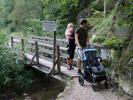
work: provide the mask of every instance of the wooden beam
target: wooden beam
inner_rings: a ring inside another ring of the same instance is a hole
[[[13,49],[13,37],[11,37],[11,46]]]
[[[21,39],[22,51],[23,53],[24,51],[24,39]]]
[[[32,65],[32,61],[33,63],[35,56],[36,58],[36,53],[35,53],[30,62],[30,65]]]
[[[54,31],[54,35],[53,46],[53,66],[52,75],[56,74],[55,73],[55,64],[56,54],[55,56],[56,48],[56,31]]]
[[[37,64],[39,64],[39,53],[38,46],[38,42],[35,42],[35,46],[36,58]]]
[[[25,62],[24,51],[24,39],[21,39],[21,43],[22,47],[21,49],[22,53],[22,57],[24,60]]]
[[[32,66],[33,67],[37,66],[36,67],[36,69],[37,69],[45,73],[46,73],[50,74],[53,66],[53,62],[49,60],[41,58],[39,58],[40,64],[42,67],[38,67],[38,65]],[[77,71],[78,70],[75,66],[74,70],[69,71],[67,68],[68,67],[62,66],[61,67],[61,73],[68,76],[73,77],[78,76]],[[30,60],[33,58],[33,55],[26,53],[25,52],[25,57]],[[33,61],[36,62],[36,60]]]
[[[60,47],[61,46],[57,45],[57,71],[59,75],[61,73],[60,64]]]

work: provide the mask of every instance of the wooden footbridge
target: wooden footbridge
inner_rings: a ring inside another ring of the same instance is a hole
[[[11,44],[10,42],[11,47],[15,49],[19,48],[20,49],[21,47],[22,55],[24,58],[27,65],[32,67],[48,75],[50,75],[54,77],[58,75],[59,75],[63,74],[68,76],[73,77],[77,76],[77,68],[75,67],[74,70],[68,71],[66,65],[67,49],[67,45],[64,39],[59,39],[46,37],[31,36],[27,39],[22,39],[18,37],[13,37],[12,35],[11,40]],[[76,67],[76,62],[77,58],[75,54],[74,61],[74,67],[75,65]],[[94,46],[99,48],[103,48],[103,46],[98,45],[94,45]]]

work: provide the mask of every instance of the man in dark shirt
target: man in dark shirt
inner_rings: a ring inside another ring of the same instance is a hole
[[[76,29],[75,33],[75,37],[77,48],[78,49],[83,50],[81,49],[87,46],[87,43],[89,43],[88,30],[87,32],[88,27],[87,29],[88,24],[87,26],[87,20],[85,19],[81,19],[80,22],[80,26]],[[81,61],[79,56],[78,58],[77,64],[78,70],[79,75],[81,72]]]

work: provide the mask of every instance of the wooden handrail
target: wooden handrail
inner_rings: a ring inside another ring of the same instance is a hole
[[[65,40],[61,40],[61,39],[56,41],[56,33],[54,33],[54,40],[53,38],[49,38],[45,37],[44,40],[42,37],[40,42],[37,37],[37,39],[28,39],[28,43],[24,43],[25,42],[24,39],[17,38],[13,37],[11,37],[11,47],[14,48],[15,48],[15,45],[20,43],[21,44],[21,48],[22,52],[24,55],[25,56],[26,56],[26,51],[24,54],[24,49],[31,49],[27,54],[31,54],[29,53],[30,52],[34,53],[32,57],[31,59],[30,57],[30,64],[33,65],[38,65],[38,67],[41,66],[42,62],[42,58],[45,57],[44,61],[45,60],[48,58],[52,60],[53,60],[53,64],[51,61],[50,69],[46,68],[48,66],[42,65],[45,67],[43,68],[49,69],[46,71],[48,71],[47,73],[54,75],[56,74],[55,72],[56,72],[57,71],[57,75],[58,74],[62,73],[61,72],[61,64],[67,63],[66,62],[67,53],[66,55],[67,48],[64,45],[66,45],[65,42]],[[103,46],[96,44],[93,46],[103,48]],[[60,45],[60,42],[57,46],[57,42],[58,42],[61,41],[62,43],[62,45]],[[74,58],[75,60],[74,59],[74,64],[76,64],[76,58]],[[57,64],[57,69],[56,71],[55,70],[55,68]],[[29,45],[28,46],[27,48],[27,45],[28,44],[31,44]],[[34,64],[32,63],[33,61],[34,63]],[[52,42],[53,39],[53,44]],[[39,60],[40,58],[40,62]],[[50,42],[47,42],[48,41]],[[63,48],[62,46],[63,45]]]
[[[37,41],[38,43],[39,44],[45,44],[45,43],[53,45],[53,38],[47,37],[31,36],[32,38],[27,41],[31,41],[33,42]],[[61,43],[66,45],[67,44],[65,40],[66,39],[56,39],[57,45],[59,43],[60,46],[60,42]],[[105,45],[97,44],[98,43],[94,43],[89,45],[101,48],[105,47]],[[19,39],[21,38],[17,37],[12,36],[11,39],[12,43],[11,41],[12,44],[15,38],[16,39],[21,40]],[[34,38],[35,38],[35,39],[34,40]],[[42,40],[43,40],[43,41],[42,42]],[[50,42],[47,42],[48,41]]]
[[[36,41],[38,44],[38,50],[39,48],[38,52],[39,54],[39,52],[47,54],[54,55],[52,54],[53,46],[53,45],[39,42],[36,40]],[[63,56],[63,60],[65,58],[64,55],[66,56],[67,54],[66,55],[67,48],[65,47],[60,47],[61,54],[60,55],[61,59]],[[35,41],[29,40],[28,41],[31,45],[32,43],[32,47],[29,46],[27,47],[33,50],[29,52],[33,52],[36,51],[33,46],[35,46]],[[11,42],[13,43],[10,43],[14,46],[13,47],[15,46],[13,44],[15,44],[13,41],[16,39],[13,37],[11,37]],[[21,45],[22,43],[23,45],[22,41],[21,39]],[[16,40],[19,41],[20,41],[20,40]],[[22,48],[24,49],[23,46]],[[18,38],[17,37],[17,39],[18,39]],[[26,45],[25,44],[25,46],[26,46]],[[42,54],[42,56],[43,56],[43,55]]]

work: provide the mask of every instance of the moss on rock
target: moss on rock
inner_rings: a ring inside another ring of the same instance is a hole
[[[132,96],[133,96],[133,40],[131,41],[130,42],[126,50],[124,52],[123,50],[123,55],[122,55],[120,60],[118,61],[120,61],[119,64],[120,69],[117,71],[120,73],[119,80],[120,84],[119,82],[120,85],[126,93]]]

